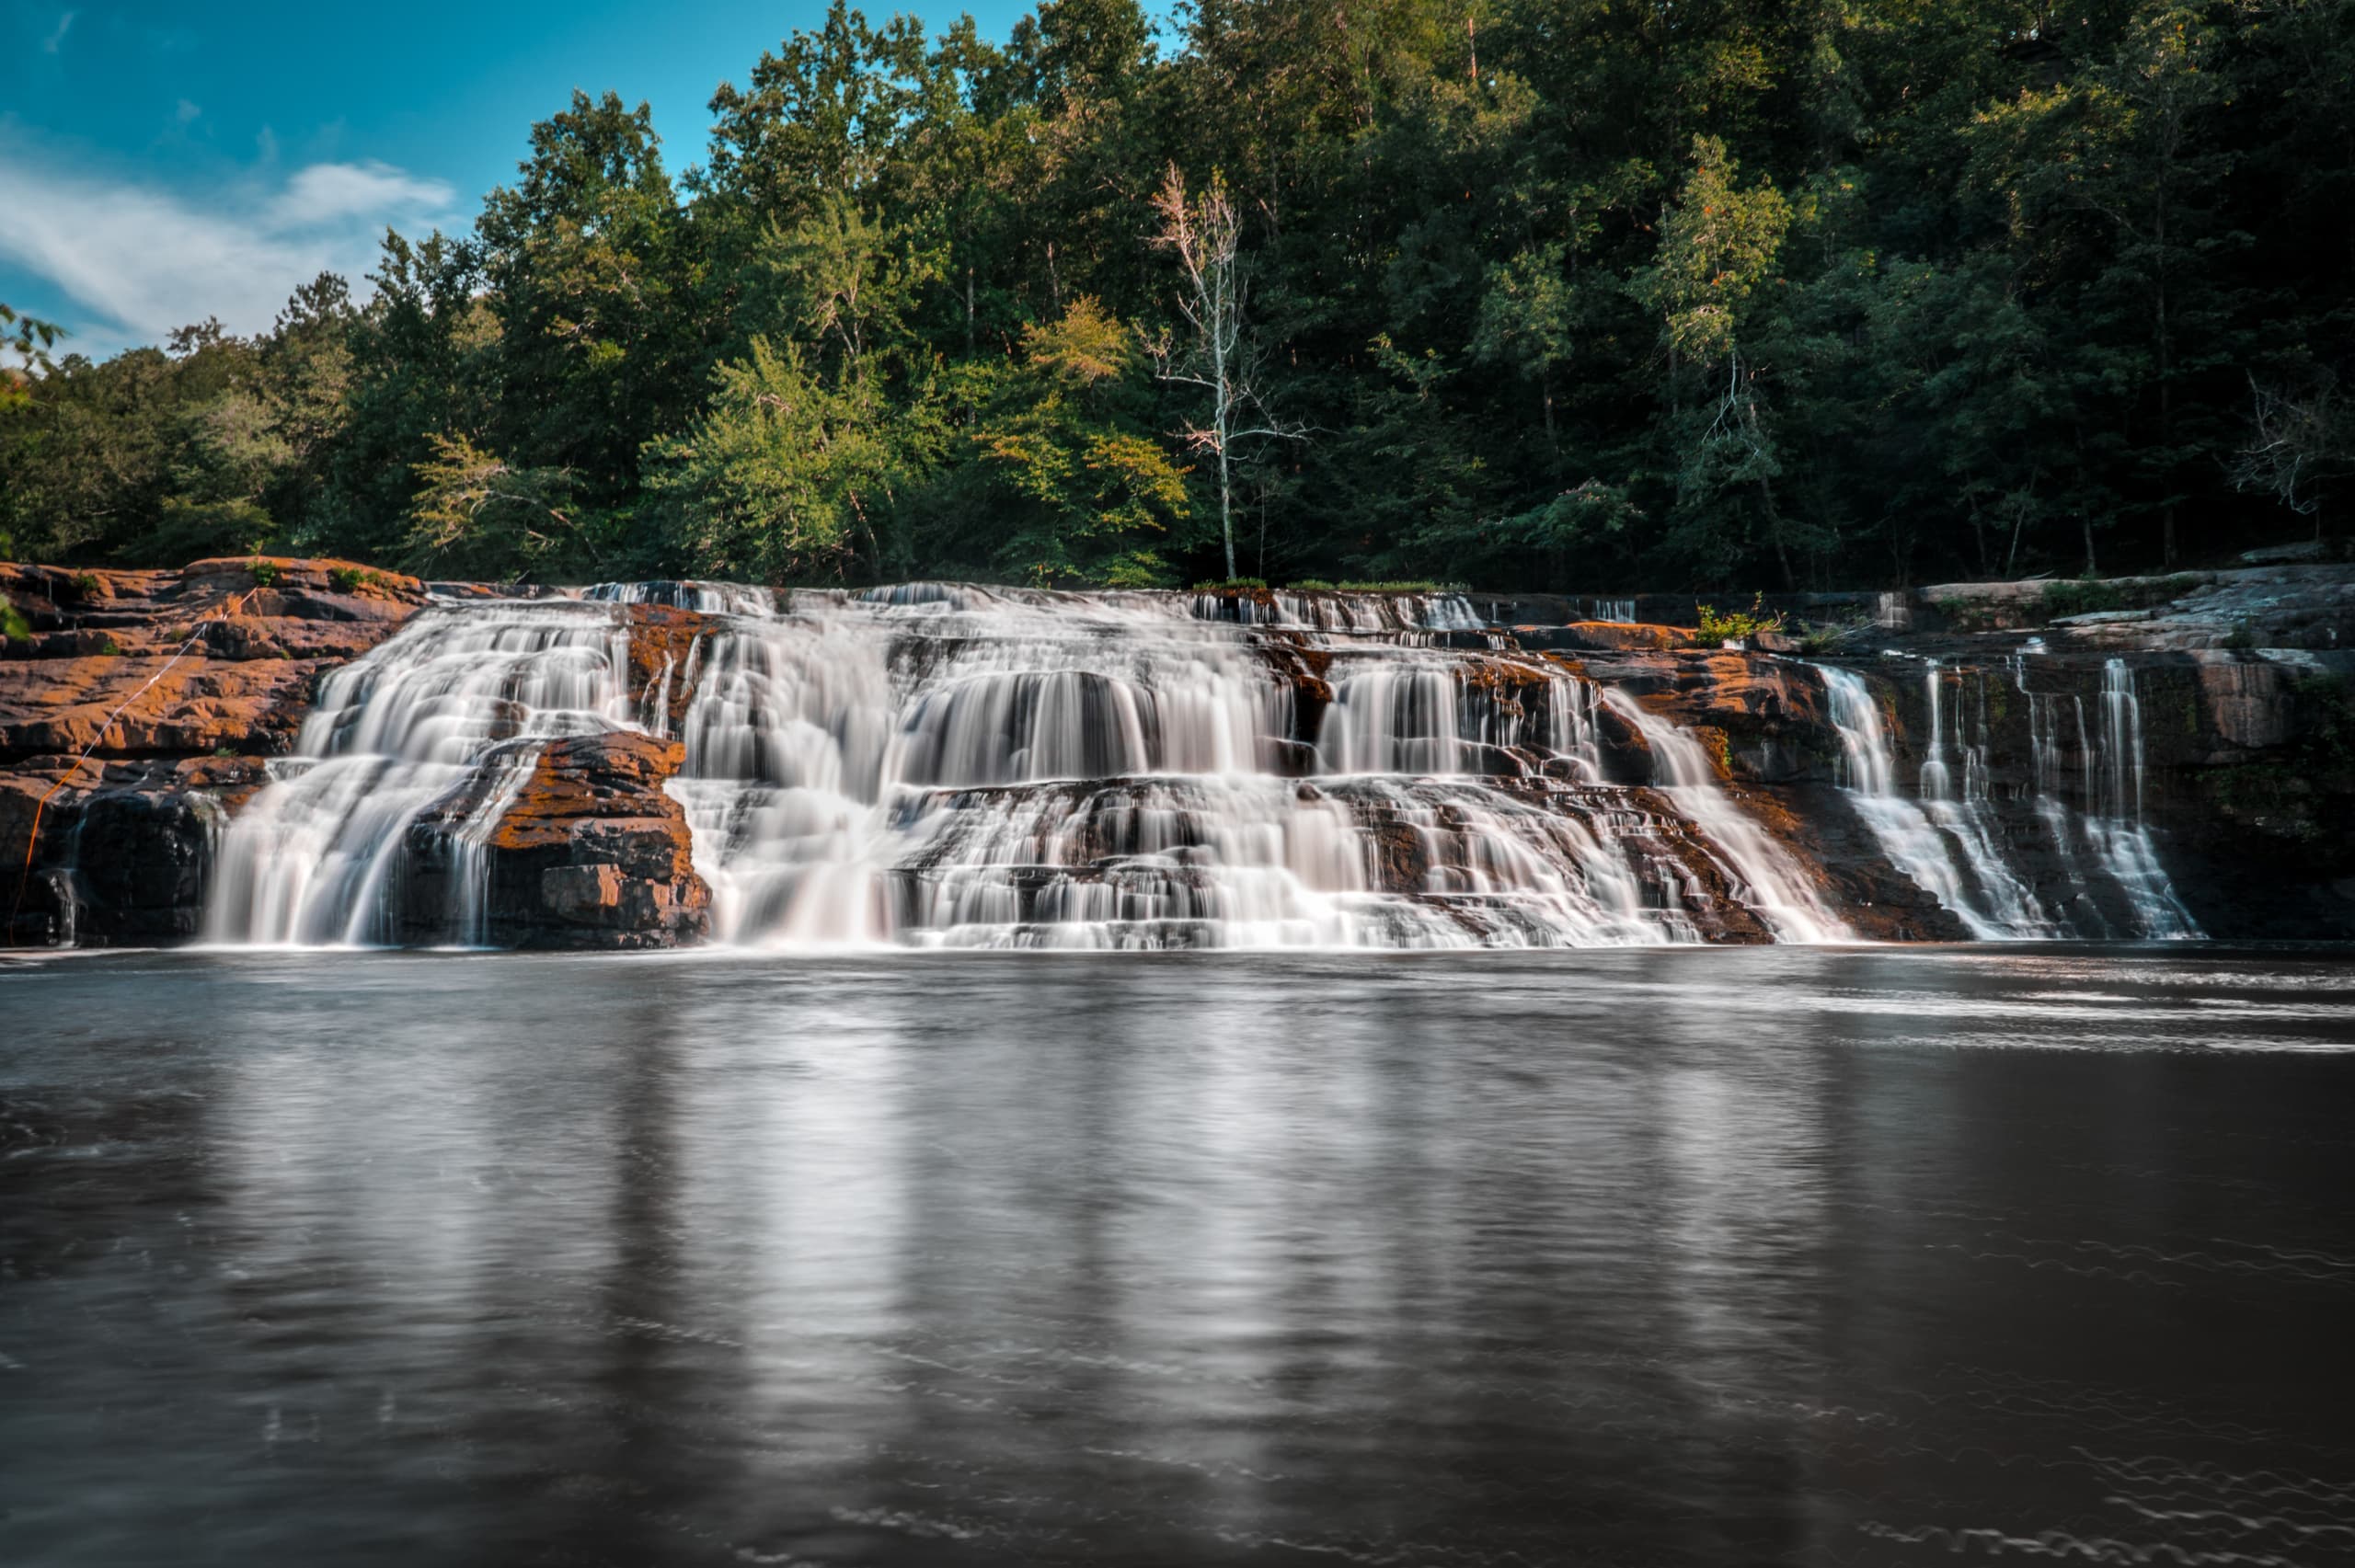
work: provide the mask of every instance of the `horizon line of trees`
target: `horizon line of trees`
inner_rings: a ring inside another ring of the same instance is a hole
[[[839,1],[715,95],[704,161],[672,175],[644,105],[575,91],[465,234],[386,235],[366,296],[323,274],[252,338],[202,322],[103,361],[46,353],[45,327],[0,315],[29,367],[0,384],[0,555],[141,565],[275,550],[332,555],[444,577],[554,580],[660,575],[792,582],[959,576],[1054,585],[1166,586],[1204,577],[1434,578],[1555,589],[1899,586],[1942,578],[2164,568],[2292,535],[2336,538],[2355,451],[2355,0],[1193,0],[1164,50],[1136,0],[1045,0],[996,44],[964,17],[936,37],[907,15],[875,22]]]

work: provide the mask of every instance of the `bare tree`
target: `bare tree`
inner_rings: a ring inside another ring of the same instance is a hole
[[[2245,492],[2269,494],[2294,513],[2316,518],[2316,539],[2322,538],[2320,486],[2342,475],[2355,461],[2355,447],[2335,381],[2326,375],[2304,392],[2261,385],[2251,376],[2253,406],[2250,439],[2237,455],[2231,471],[2234,486]]]
[[[1215,177],[1199,197],[1189,198],[1183,176],[1173,162],[1152,204],[1162,223],[1153,243],[1176,256],[1185,278],[1177,303],[1189,329],[1182,344],[1166,331],[1154,347],[1158,376],[1166,382],[1200,387],[1212,395],[1209,423],[1189,422],[1179,434],[1189,449],[1212,454],[1216,464],[1226,568],[1230,580],[1236,575],[1232,513],[1235,445],[1253,439],[1303,440],[1308,427],[1276,419],[1265,406],[1258,381],[1259,366],[1245,328],[1246,287],[1239,265],[1240,218],[1223,180]]]

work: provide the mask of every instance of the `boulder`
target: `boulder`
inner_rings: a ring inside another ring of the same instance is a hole
[[[469,790],[435,807],[411,825],[407,841],[397,935],[406,944],[447,941],[465,864],[459,829],[498,806],[497,794],[512,791],[482,845],[483,940],[498,947],[623,950],[675,946],[707,935],[709,890],[693,865],[690,835],[683,809],[663,789],[684,762],[684,745],[634,732],[611,732],[542,741],[510,741],[504,753],[510,766],[529,769],[520,782],[497,765],[484,768]]]

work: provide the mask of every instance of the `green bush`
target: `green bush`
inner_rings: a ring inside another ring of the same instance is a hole
[[[249,570],[256,587],[268,589],[281,581],[282,569],[274,562],[258,559],[249,563]]]
[[[14,640],[29,640],[33,635],[29,621],[13,603],[4,599],[0,599],[0,642]]]
[[[1315,578],[1299,580],[1289,585],[1290,590],[1313,592],[1336,590],[1336,584],[1329,580]]]
[[[1465,584],[1417,579],[1412,580],[1368,581],[1342,581],[1338,586],[1342,591],[1396,593],[1430,593],[1467,591]]]
[[[93,573],[85,571],[75,575],[70,580],[77,595],[84,599],[95,597],[101,588],[101,580]]]
[[[1263,578],[1236,578],[1222,581],[1214,580],[1199,581],[1193,585],[1191,591],[1198,593],[1257,589],[1264,589],[1269,586]]]
[[[1703,604],[1698,607],[1697,633],[1703,642],[1713,643],[1746,638],[1762,631],[1782,631],[1786,617],[1779,612],[1770,614],[1763,609],[1763,592],[1755,595],[1751,611],[1720,612],[1712,605]]]
[[[337,592],[350,594],[358,590],[362,586],[374,582],[377,577],[374,573],[352,567],[336,567],[328,568],[327,576],[330,586]]]

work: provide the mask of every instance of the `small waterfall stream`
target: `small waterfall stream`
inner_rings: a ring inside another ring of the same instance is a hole
[[[1952,799],[1943,739],[1934,739],[1921,773],[1921,800],[1908,798],[1897,787],[1895,757],[1878,702],[1864,677],[1852,670],[1819,666],[1829,693],[1829,715],[1843,741],[1843,784],[1851,792],[1852,803],[1890,863],[1959,918],[1973,936],[1983,940],[2049,936],[2056,933],[2037,909],[2029,893],[1995,851],[1986,807],[1982,768],[1966,769],[1982,780],[1966,809]],[[1934,664],[1928,675],[1933,732],[1938,731],[1940,672]]]
[[[1626,692],[1614,689],[1604,692],[1602,699],[1642,734],[1666,782],[1656,784],[1700,830],[1736,885],[1737,896],[1765,921],[1780,941],[1826,943],[1851,939],[1853,933],[1824,903],[1795,860],[1730,799],[1722,787],[1703,747],[1691,734],[1647,710]]]

